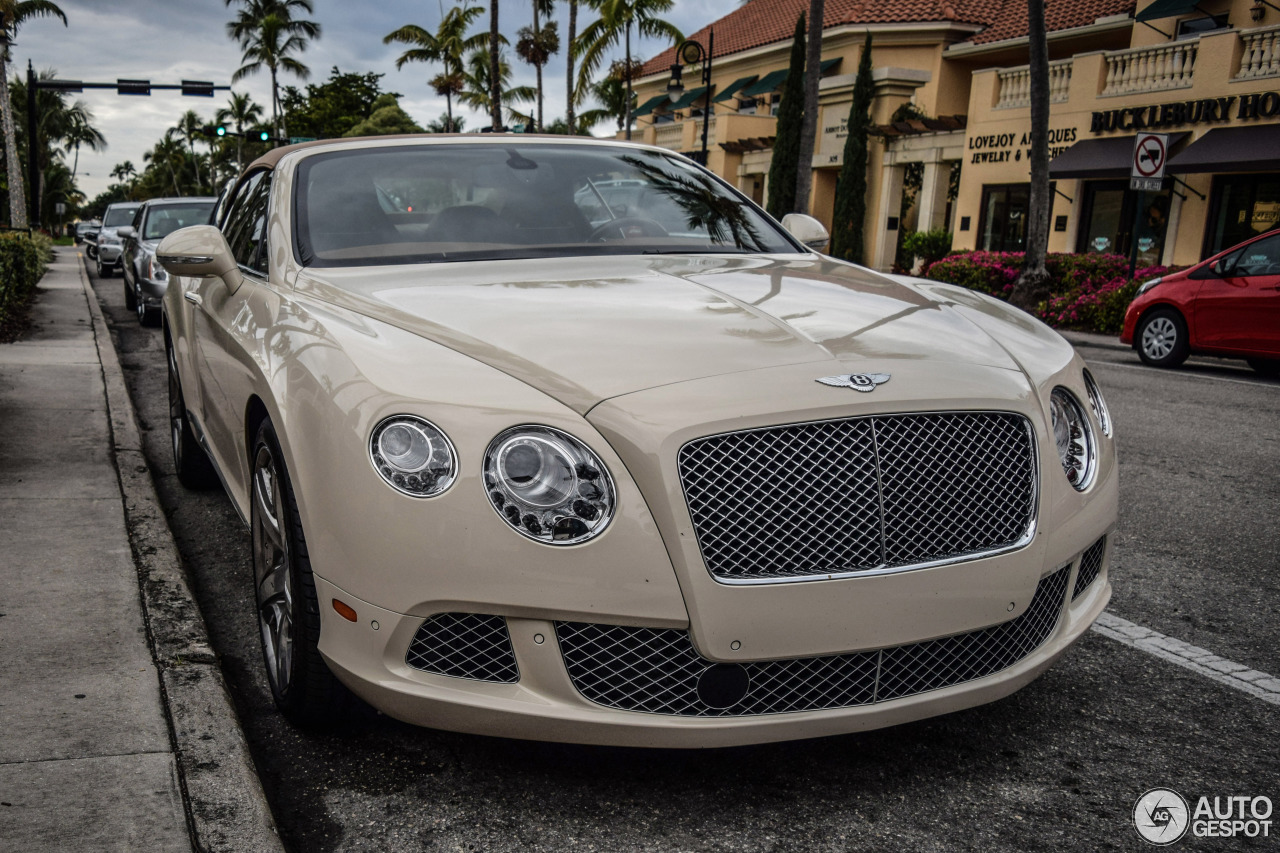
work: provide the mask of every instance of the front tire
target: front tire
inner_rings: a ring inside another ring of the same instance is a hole
[[[178,373],[174,349],[166,333],[166,352],[168,367],[168,396],[171,444],[176,473],[180,483],[190,490],[203,490],[218,482],[216,474],[207,455],[195,438],[188,419]]]
[[[99,278],[109,278],[114,275],[112,265],[104,266],[101,258],[101,254],[99,253],[96,258],[96,271]]]
[[[149,308],[146,304],[142,294],[140,286],[136,281],[133,289],[134,297],[134,307],[139,323],[142,327],[154,327],[159,325],[159,317],[160,311],[156,308]]]
[[[1186,360],[1190,352],[1187,327],[1181,315],[1175,310],[1168,308],[1157,308],[1141,319],[1136,331],[1137,351],[1142,361],[1147,365],[1163,368],[1175,368]]]
[[[125,298],[125,304],[128,311],[137,311],[137,301],[135,291],[128,283],[126,278],[123,287]]]
[[[303,727],[322,727],[341,721],[349,695],[328,668],[318,650],[321,624],[318,598],[296,501],[272,421],[265,418],[257,433],[252,456],[251,513],[255,601],[267,676],[276,706],[291,723]]]

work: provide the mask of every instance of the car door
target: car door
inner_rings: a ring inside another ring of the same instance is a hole
[[[265,234],[271,173],[265,170],[249,175],[237,190],[226,214],[222,229],[240,272],[240,280],[229,285],[224,277],[209,276],[198,281],[194,300],[193,325],[198,349],[195,360],[199,382],[206,440],[225,476],[235,478],[240,470],[246,390],[252,386],[253,370],[250,351],[256,332],[254,301],[261,303],[267,280]]]
[[[1237,352],[1280,354],[1280,234],[1273,234],[1247,244],[1229,255],[1215,267],[1219,274],[1206,280],[1198,293],[1194,307],[1194,344],[1200,347]]]

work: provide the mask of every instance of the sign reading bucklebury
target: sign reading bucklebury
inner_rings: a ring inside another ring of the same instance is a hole
[[[1132,163],[1130,188],[1134,190],[1159,191],[1162,186],[1167,155],[1168,134],[1141,133],[1136,135]]]

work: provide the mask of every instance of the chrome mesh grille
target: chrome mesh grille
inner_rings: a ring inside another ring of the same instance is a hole
[[[1104,536],[1086,550],[1081,557],[1080,566],[1072,595],[1072,599],[1078,598],[1097,578],[1101,570],[1106,544],[1106,537]]]
[[[415,634],[406,654],[406,663],[415,669],[459,678],[491,682],[512,683],[519,681],[519,672],[504,617],[464,613],[442,613],[426,619]]]
[[[679,453],[680,476],[704,561],[712,575],[725,580],[781,579],[902,567],[944,559],[973,556],[1012,547],[1025,538],[1035,517],[1035,449],[1028,419],[1013,413],[958,412],[878,416],[802,424],[712,436],[687,443]]]
[[[588,700],[611,708],[669,715],[713,717],[785,713],[865,705],[934,690],[990,675],[1017,662],[1047,640],[1057,623],[1063,605],[1069,566],[1041,580],[1026,612],[1000,625],[946,638],[873,651],[829,656],[743,663],[750,686],[741,702],[726,708],[709,707],[698,695],[698,680],[713,663],[698,655],[686,631],[562,622],[556,623],[557,637],[567,670],[577,690]]]

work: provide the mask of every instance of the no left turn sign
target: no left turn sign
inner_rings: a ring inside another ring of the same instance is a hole
[[[1167,145],[1168,135],[1144,133],[1136,135],[1133,159],[1131,177],[1135,178],[1158,179],[1163,177],[1167,156]]]

